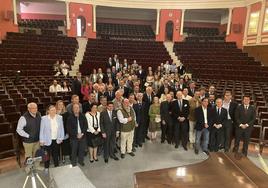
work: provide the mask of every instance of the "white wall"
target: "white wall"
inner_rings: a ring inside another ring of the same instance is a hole
[[[20,12],[23,13],[33,13],[48,14],[65,15],[66,13],[66,7],[64,3],[62,2],[21,2],[20,5]]]

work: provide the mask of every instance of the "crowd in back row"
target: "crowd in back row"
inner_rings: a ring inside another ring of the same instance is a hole
[[[125,155],[135,156],[136,148],[141,147],[145,141],[155,142],[158,130],[161,130],[161,144],[166,141],[170,144],[174,144],[176,149],[181,144],[184,150],[193,149],[196,154],[201,150],[209,156],[209,151],[222,151],[229,152],[233,133],[235,132],[235,140],[234,151],[238,152],[240,139],[243,139],[243,148],[242,153],[247,157],[248,145],[255,118],[255,109],[250,104],[250,96],[244,96],[242,106],[233,101],[231,91],[225,91],[224,96],[217,96],[215,87],[211,85],[208,89],[204,87],[196,88],[196,84],[186,76],[182,77],[183,72],[179,75],[184,65],[176,66],[176,70],[170,69],[169,61],[159,66],[154,73],[150,66],[146,72],[140,65],[126,63],[122,68],[114,66],[118,61],[117,56],[107,63],[107,69],[105,73],[100,69],[87,76],[82,80],[81,74],[77,73],[71,87],[73,94],[70,104],[65,107],[63,101],[59,101],[54,105],[48,107],[47,115],[41,117],[37,110],[37,105],[33,103],[28,104],[28,112],[23,115],[18,122],[17,131],[22,137],[26,157],[31,157],[41,145],[52,156],[55,166],[59,166],[60,150],[63,156],[70,155],[72,165],[77,165],[77,154],[79,164],[84,166],[84,155],[87,145],[89,149],[90,162],[98,161],[97,152],[103,151],[104,160],[107,164],[109,159],[120,160],[116,155],[117,149],[120,149],[121,159],[125,158]],[[45,169],[49,168],[49,159],[45,164]],[[50,92],[58,92],[55,90]]]

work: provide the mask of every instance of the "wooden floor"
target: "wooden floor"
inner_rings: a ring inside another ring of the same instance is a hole
[[[208,188],[251,188],[255,187],[264,188],[268,188],[268,175],[266,174],[248,159],[249,158],[243,157],[242,159],[238,160],[235,158],[233,153],[223,153],[219,152],[217,153],[210,153],[210,157],[206,160],[200,163],[172,168],[157,170],[142,172],[135,173],[135,188],[191,188],[195,187]]]

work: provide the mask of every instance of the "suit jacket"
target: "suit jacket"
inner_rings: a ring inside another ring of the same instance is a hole
[[[79,118],[80,130],[81,128],[81,133],[83,133],[85,137],[86,131],[87,133],[88,125],[87,120],[84,114],[80,113],[78,118],[72,113],[71,113],[68,118],[67,121],[67,131],[70,137],[70,139],[77,139],[78,129],[78,121],[77,121]]]
[[[193,98],[194,94],[195,91],[197,90],[195,88],[193,93],[189,87],[188,89],[188,95],[192,96]]]
[[[136,121],[138,125],[145,123],[145,116],[148,116],[145,111],[145,104],[143,101],[140,106],[138,103],[137,103],[133,105],[133,108],[135,112],[136,116]]]
[[[112,101],[115,97],[115,92],[113,91],[111,91],[111,96],[110,94],[107,90],[104,94],[104,97],[105,95],[107,97],[107,101]]]
[[[184,74],[186,70],[184,66],[182,65],[183,66],[179,66],[178,68],[178,72],[181,76],[182,75]]]
[[[72,93],[77,95],[80,96],[81,96],[81,83],[78,79],[74,79],[76,80],[73,80],[72,85]]]
[[[200,107],[196,108],[195,112],[196,122],[195,129],[199,131],[201,131],[204,127],[205,129],[204,123],[205,125],[205,122],[202,106],[198,106]],[[208,107],[207,110],[207,121],[208,121],[207,123],[209,127],[208,129],[213,126],[214,121],[213,120],[213,114],[212,109]]]
[[[50,146],[52,142],[51,133],[51,122],[48,116],[48,115],[44,116],[43,116],[41,120],[40,130],[40,134],[39,136],[40,142],[43,142],[45,146]],[[58,115],[56,115],[56,119],[58,127],[57,132],[57,141],[62,141],[64,138],[64,131],[63,120],[62,116]]]
[[[238,105],[236,102],[231,101],[230,103],[229,110],[229,114],[233,122],[237,121],[235,119],[235,112]]]
[[[145,110],[146,114],[148,114],[150,106],[151,105],[153,101],[154,95],[152,92],[151,96],[151,101],[149,101],[148,94],[147,96],[146,91],[143,96],[143,101],[145,104]]]
[[[100,113],[100,128],[102,133],[106,133],[108,135],[115,134],[117,130],[118,131],[120,130],[120,126],[119,122],[117,118],[117,115],[115,110],[112,111],[112,122],[110,118],[107,110],[106,110]]]
[[[169,103],[168,101],[163,101],[162,103],[161,101],[160,108],[160,112],[161,120],[163,120],[167,123],[171,124],[172,122],[171,112],[172,102]]]
[[[171,109],[172,111],[172,115],[173,121],[178,121],[177,118],[180,117],[184,117],[186,121],[188,119],[189,113],[189,102],[186,100],[182,99],[182,106],[181,111],[179,105],[178,100],[173,101],[171,105],[172,105]]]
[[[113,59],[110,63],[109,60],[106,64],[106,68],[110,68],[111,70],[112,66],[115,66],[115,61]]]
[[[87,101],[83,103],[82,106],[82,112],[85,113],[91,110],[90,109],[91,104]]]
[[[256,115],[255,108],[251,105],[249,105],[247,112],[244,107],[244,105],[239,105],[236,110],[235,115],[235,117],[237,124],[238,127],[240,124],[247,124],[250,126],[248,127],[253,127],[254,123],[256,119]]]
[[[140,74],[140,72],[139,69],[136,73],[137,77],[142,81],[144,81],[146,77],[146,75],[145,71],[142,70]]]
[[[227,120],[227,110],[225,108],[221,108],[220,113],[220,115],[218,114],[217,109],[215,106],[212,110],[214,119],[213,120],[213,124],[222,124],[222,126],[224,126]]]

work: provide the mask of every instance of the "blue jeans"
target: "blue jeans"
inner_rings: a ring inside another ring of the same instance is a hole
[[[195,146],[198,151],[200,148],[201,137],[203,134],[202,150],[204,151],[208,151],[209,135],[209,130],[206,128],[201,129],[203,130],[197,130],[196,133],[196,138],[195,143],[196,141],[196,146]]]

